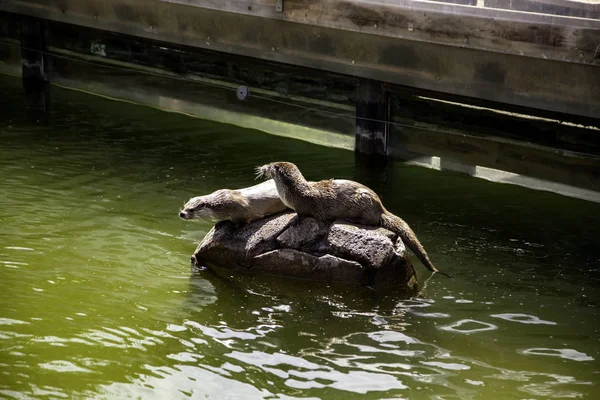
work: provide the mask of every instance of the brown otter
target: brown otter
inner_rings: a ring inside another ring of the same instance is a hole
[[[299,220],[305,217],[312,217],[318,220],[330,222],[340,219],[359,224],[383,227],[397,234],[427,268],[434,272],[439,272],[431,262],[426,252],[413,231],[405,221],[386,210],[377,194],[367,187],[354,181],[334,179],[311,182],[305,179],[295,164],[287,162],[274,162],[256,168],[257,175],[274,179],[280,198],[285,205],[296,211]]]
[[[191,198],[184,206],[178,215],[183,219],[189,220],[198,219],[208,219],[219,222],[229,220],[236,224],[243,224],[274,214],[284,211],[288,208],[282,203],[273,180],[269,180],[260,184],[251,187],[234,190],[226,189],[220,189],[210,194]]]

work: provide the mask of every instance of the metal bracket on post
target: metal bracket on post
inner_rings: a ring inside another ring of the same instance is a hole
[[[283,0],[276,0],[275,3],[275,8],[276,12],[283,12],[284,7],[284,3]]]

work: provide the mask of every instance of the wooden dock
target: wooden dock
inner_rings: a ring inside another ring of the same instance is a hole
[[[375,0],[116,0],[109,1],[92,0],[2,0],[0,10],[150,39],[308,67],[395,84],[552,111],[597,118],[600,114],[600,4],[563,0],[522,1],[521,3],[546,5],[547,13],[564,8],[582,16],[555,15],[441,2],[402,0],[389,1]],[[493,7],[503,5],[501,0],[485,0]]]
[[[353,147],[360,153],[403,156],[406,150],[445,156],[445,166],[455,160],[559,182],[600,192],[600,131],[553,124],[548,121],[570,121],[579,126],[600,126],[600,0],[247,0],[0,0],[0,38],[6,44],[21,47],[22,77],[34,88],[51,79],[90,90],[116,92],[132,98],[140,87],[150,100],[151,75],[148,79],[135,78],[138,86],[127,93],[118,90],[128,76],[112,68],[179,77],[233,90],[242,85],[250,88],[254,102],[241,102],[229,93],[207,93],[178,82],[178,94],[165,87],[172,105],[195,102],[204,106],[198,115],[219,114],[210,108],[219,103],[228,111],[247,113],[302,126],[311,141],[344,148]],[[0,64],[14,65],[14,50],[0,48]],[[510,115],[534,115],[537,120],[523,120],[500,129]],[[317,117],[314,112],[290,112],[285,104],[325,113]],[[48,97],[42,94],[27,100],[45,105]],[[263,102],[257,95],[274,99],[275,103]],[[52,71],[48,73],[47,57],[52,57]],[[68,59],[88,63],[74,67]],[[468,109],[454,105],[466,104],[477,108]],[[314,129],[326,131],[326,135],[312,133]],[[505,113],[482,111],[492,109]]]

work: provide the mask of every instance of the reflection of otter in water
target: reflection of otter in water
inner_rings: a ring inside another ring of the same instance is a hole
[[[191,198],[184,206],[178,215],[183,219],[189,220],[198,219],[209,219],[215,221],[223,221],[228,220],[238,224],[242,224],[284,211],[288,208],[282,203],[273,180],[269,180],[258,185],[237,190],[223,189],[218,190],[210,194]]]
[[[258,175],[274,179],[280,197],[284,204],[297,212],[298,218],[312,217],[318,220],[330,222],[339,219],[354,223],[373,226],[380,226],[397,234],[427,268],[434,272],[439,272],[431,262],[425,250],[410,227],[405,221],[386,210],[377,194],[367,187],[354,181],[333,179],[316,182],[310,182],[305,179],[294,163],[284,162],[276,162],[256,168]]]

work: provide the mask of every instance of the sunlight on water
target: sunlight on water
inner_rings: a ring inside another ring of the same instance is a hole
[[[28,123],[23,117],[19,80],[0,77],[0,135],[0,394],[4,398],[208,398],[281,399],[312,398],[509,399],[598,398],[600,377],[599,307],[600,303],[600,205],[520,188],[479,181],[461,175],[396,164],[389,169],[386,183],[377,188],[389,209],[409,221],[438,267],[454,277],[428,276],[421,264],[415,262],[422,288],[419,297],[407,299],[366,289],[256,276],[226,276],[189,269],[189,256],[212,224],[183,222],[176,215],[186,199],[225,187],[233,188],[254,185],[253,166],[275,160],[295,161],[309,179],[334,178],[358,179],[353,154],[252,131],[53,88],[53,111],[47,127]]]

